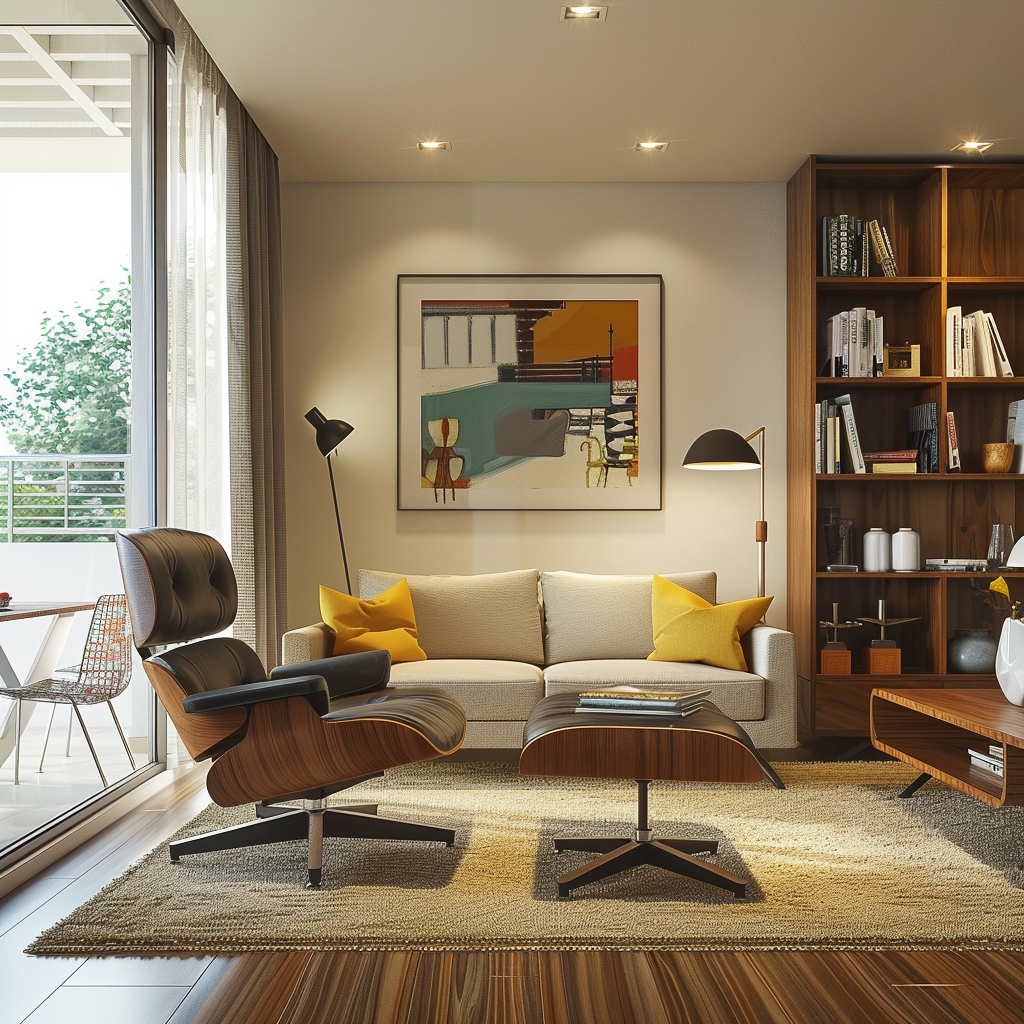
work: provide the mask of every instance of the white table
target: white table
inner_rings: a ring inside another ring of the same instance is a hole
[[[93,610],[96,602],[13,602],[7,609],[0,609],[0,625],[16,620],[45,617],[50,619],[37,652],[24,680],[19,680],[2,646],[5,630],[0,629],[0,678],[7,687],[18,687],[51,677],[58,666],[74,616],[77,612]],[[16,735],[17,705],[25,704],[21,718],[22,733],[35,706],[32,702],[6,701],[2,703],[12,705],[0,712],[0,764],[5,763],[15,747]]]

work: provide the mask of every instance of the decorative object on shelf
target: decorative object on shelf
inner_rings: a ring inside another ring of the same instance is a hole
[[[1010,703],[1019,706],[1024,705],[1024,624],[1017,617],[1004,620],[997,648],[994,670],[1002,692]]]
[[[346,422],[336,419],[328,419],[314,406],[304,417],[316,428],[316,442],[320,452],[326,459],[329,471],[332,495],[338,530],[344,569],[347,593],[351,594],[351,585],[336,489],[331,459],[337,448],[352,432],[354,428]]]
[[[825,567],[832,571],[838,571],[834,567],[838,565],[846,567],[856,564],[853,556],[854,520],[835,515],[823,526],[824,542],[827,562]],[[837,513],[839,509],[832,510]]]
[[[758,597],[765,597],[765,551],[768,535],[768,524],[765,518],[765,484],[764,480],[765,430],[763,426],[746,436],[727,429],[712,429],[700,435],[690,446],[682,462],[683,468],[705,470],[758,470],[760,490],[760,518],[755,524],[755,540],[758,550]],[[749,442],[756,436],[759,440],[759,449],[756,453]]]
[[[919,571],[921,566],[920,543],[920,536],[909,527],[902,527],[891,537],[892,570],[899,572],[912,572]]]
[[[893,640],[886,638],[886,628],[920,620],[921,616],[897,618],[886,618],[885,599],[878,599],[878,618],[858,617],[858,623],[876,625],[880,627],[880,638],[871,641],[869,647],[865,648],[865,671],[870,674],[901,674],[901,652]]]
[[[659,275],[399,275],[398,280],[398,509],[457,514],[462,510],[654,510],[662,508],[661,370],[663,281]],[[432,462],[437,444],[428,424],[458,423],[458,449]]]
[[[1015,447],[1013,443],[1003,442],[982,444],[982,464],[985,473],[1003,474],[1008,473],[1012,465]]]
[[[838,612],[839,604],[835,601],[832,605],[832,619],[825,621],[819,621],[819,627],[825,630],[826,642],[821,651],[821,674],[826,675],[847,675],[851,673],[852,664],[850,652],[846,645],[838,639],[839,631],[859,627],[861,623],[853,621],[840,621]]]
[[[906,346],[883,346],[883,377],[921,377],[920,355],[921,347],[918,343]]]
[[[892,560],[892,547],[890,535],[881,528],[873,527],[864,535],[862,553],[865,572],[887,572],[891,570]]]
[[[987,566],[994,569],[1005,567],[1015,545],[1012,524],[996,524],[992,526],[990,541],[987,554]]]
[[[10,606],[12,599],[11,595],[6,592],[0,592],[0,609],[4,609]]]
[[[947,671],[951,673],[964,674],[988,674],[994,672],[997,644],[987,629],[963,629],[957,628],[947,645]]]

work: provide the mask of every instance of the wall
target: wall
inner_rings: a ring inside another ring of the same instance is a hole
[[[303,415],[313,406],[356,427],[335,461],[350,566],[417,573],[473,573],[529,567],[595,572],[665,572],[711,567],[719,573],[719,600],[734,600],[756,594],[757,474],[699,473],[679,467],[689,444],[705,429],[728,426],[743,433],[767,427],[768,592],[777,595],[768,622],[785,625],[785,428],[785,185],[780,183],[586,184],[287,184],[282,187],[285,267],[285,353],[289,624],[293,627],[318,619],[317,583],[344,587],[327,472]],[[663,510],[635,512],[396,512],[396,275],[418,273],[657,273],[664,276],[664,421]]]

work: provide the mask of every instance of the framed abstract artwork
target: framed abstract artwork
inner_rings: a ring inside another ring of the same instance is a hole
[[[661,419],[662,277],[654,275],[483,276],[402,275],[398,279],[399,411],[398,508],[412,510],[657,509],[661,507]]]

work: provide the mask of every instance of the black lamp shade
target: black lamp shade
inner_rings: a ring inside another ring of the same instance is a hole
[[[710,470],[737,470],[756,469],[760,467],[760,461],[755,449],[739,434],[729,429],[712,429],[702,434],[692,443],[685,456],[681,466],[686,468]]]
[[[316,441],[319,450],[324,457],[329,456],[352,432],[354,428],[346,422],[338,419],[327,419],[315,406],[304,417],[316,428]]]

